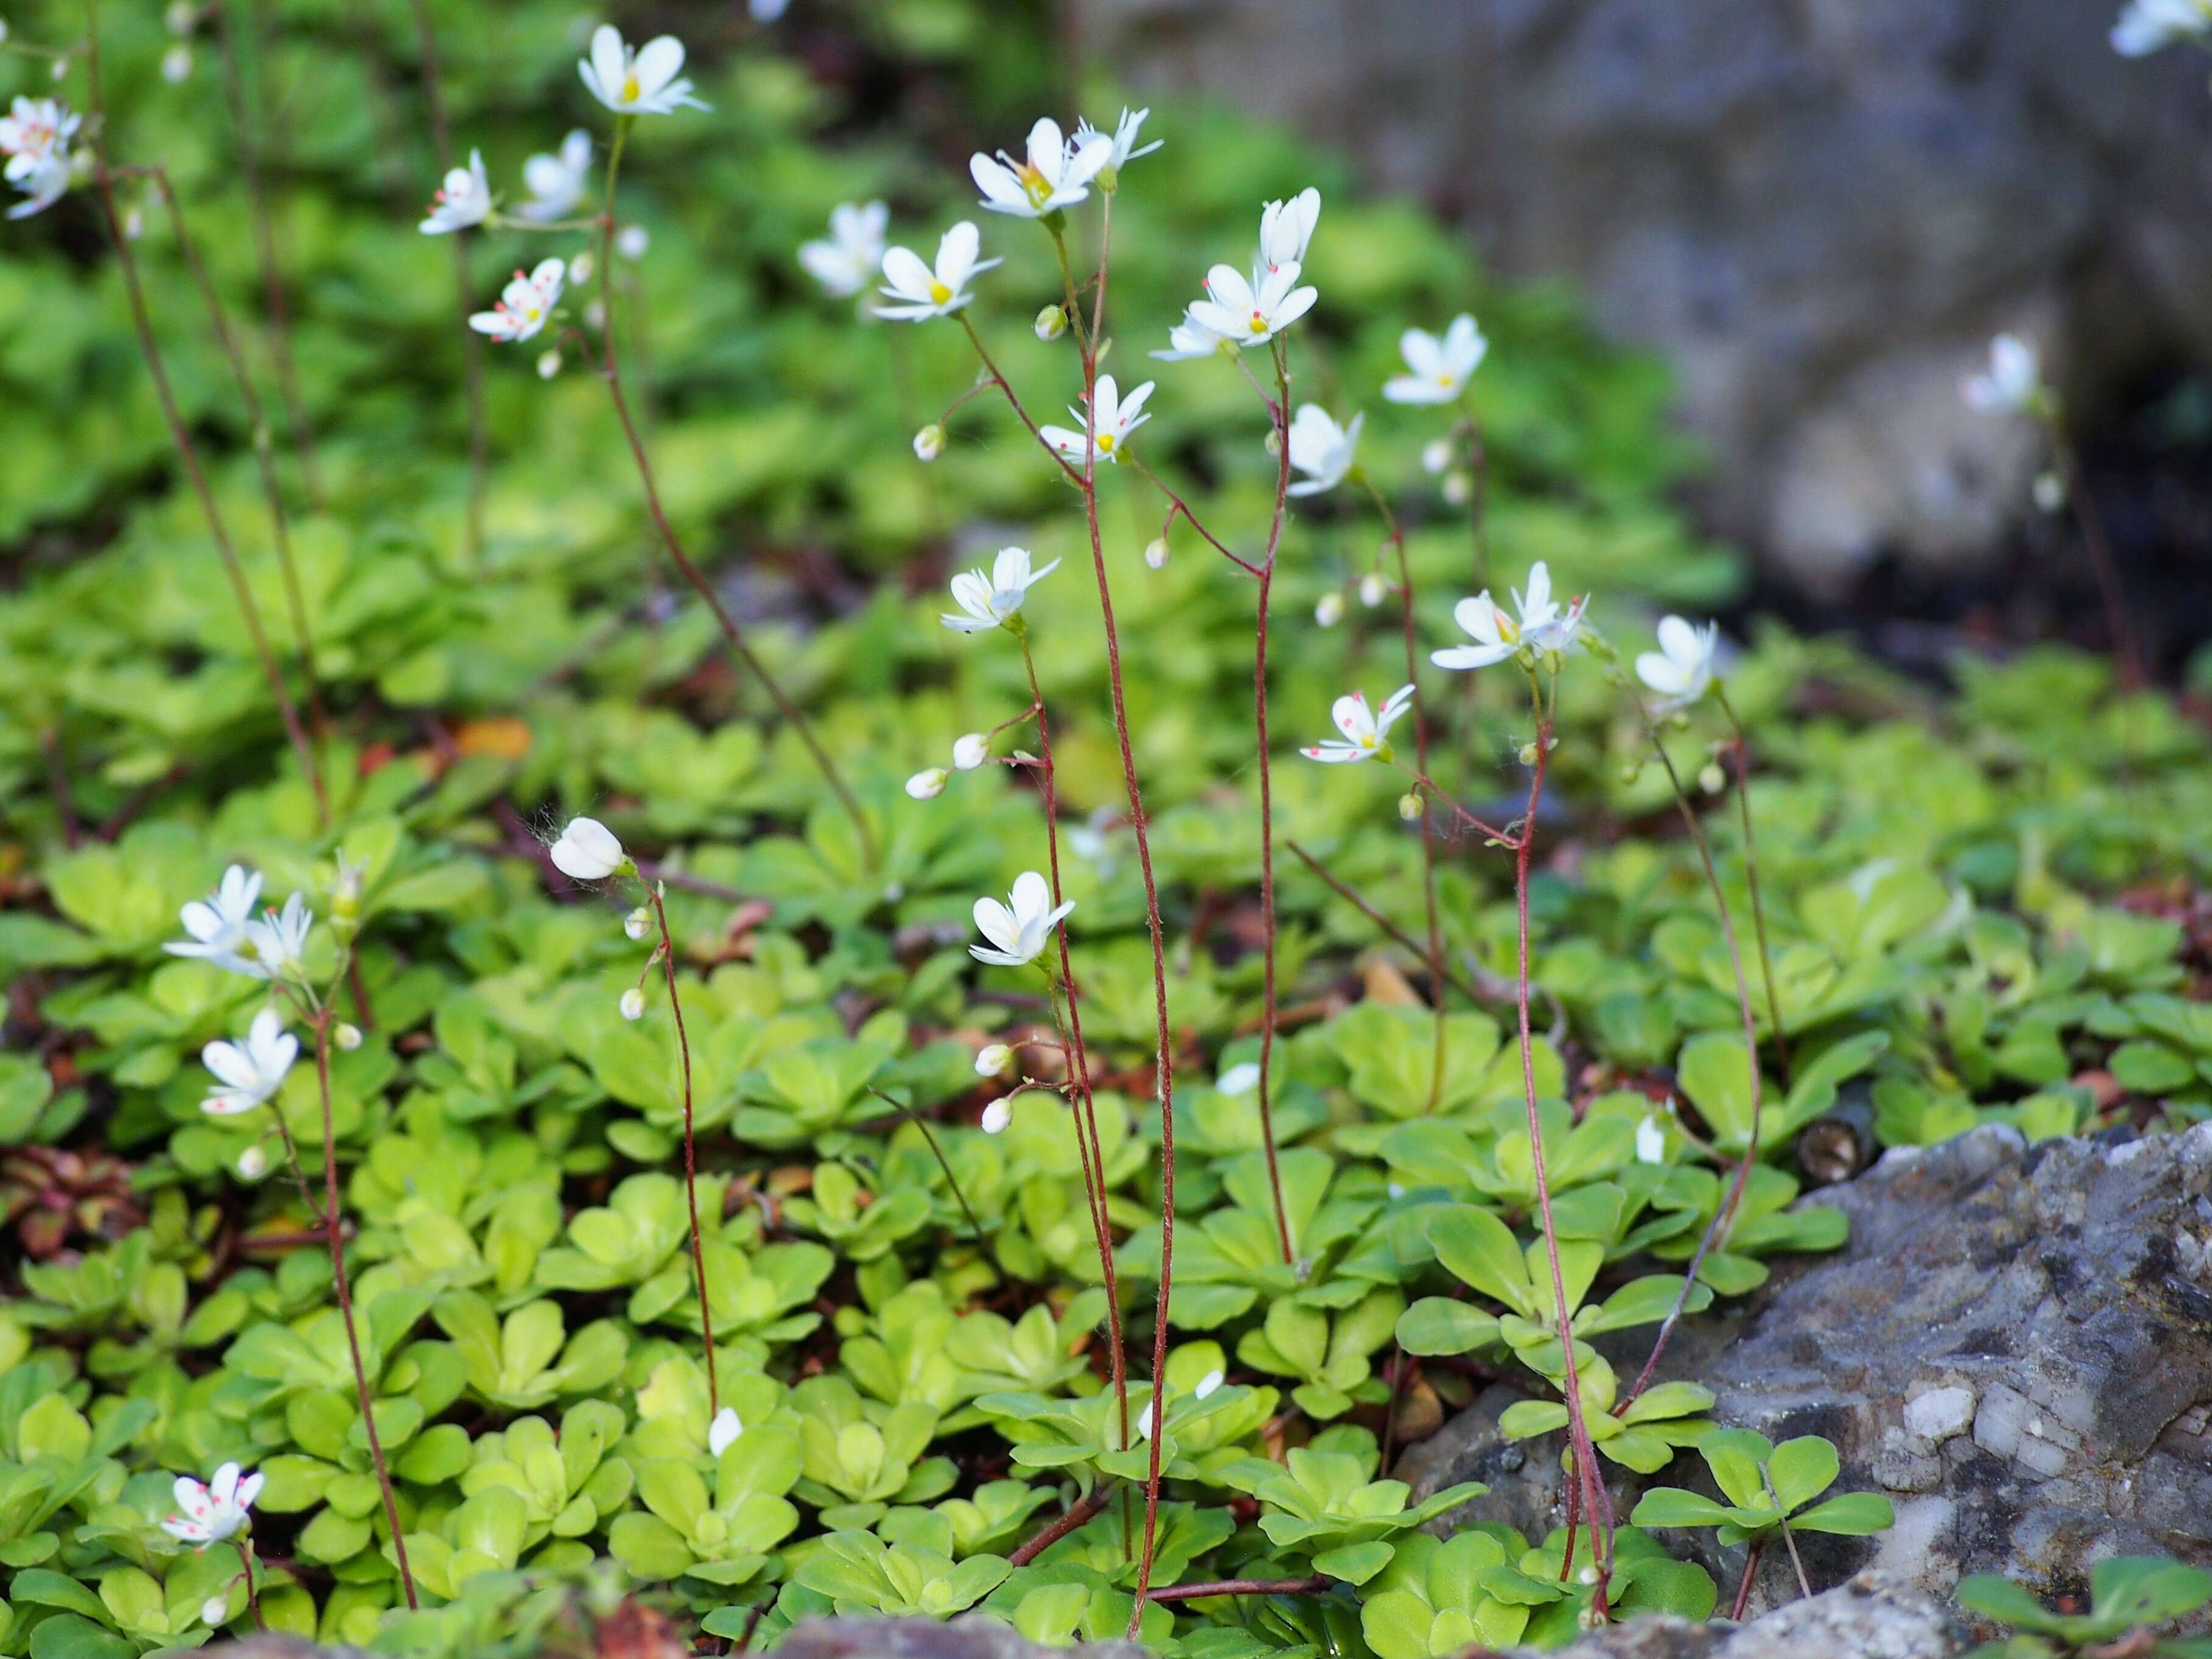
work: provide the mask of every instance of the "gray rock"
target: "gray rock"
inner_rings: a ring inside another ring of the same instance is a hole
[[[1556,1659],[1948,1659],[1962,1647],[1961,1633],[1929,1595],[1887,1575],[1869,1571],[1826,1594],[1797,1601],[1739,1628],[1719,1625],[1698,1626],[1667,1617],[1632,1620],[1553,1651]]]
[[[1838,587],[1882,550],[1939,565],[1977,553],[2026,508],[2034,443],[2023,427],[1966,410],[1957,382],[1999,328],[2034,337],[2081,404],[2154,361],[2212,349],[2212,112],[2200,54],[2183,50],[2124,61],[2106,44],[2115,0],[1086,0],[1088,34],[1141,88],[1177,87],[1280,116],[1353,149],[1378,181],[1413,190],[1464,219],[1508,274],[1568,274],[1585,287],[1604,325],[1672,358],[1685,413],[1717,458],[1710,509],[1718,528],[1761,546],[1814,587]]]

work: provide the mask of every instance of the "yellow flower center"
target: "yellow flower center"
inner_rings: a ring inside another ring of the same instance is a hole
[[[1452,386],[1454,377],[1447,373],[1440,373],[1435,377],[1438,385],[1448,388]]]
[[[948,301],[951,296],[951,289],[941,281],[932,280],[928,291],[932,302],[941,305]]]
[[[1017,165],[1015,170],[1017,177],[1025,192],[1034,204],[1041,206],[1052,195],[1052,186],[1041,172],[1033,166],[1024,162]]]
[[[1252,313],[1249,325],[1251,331],[1255,335],[1266,333],[1267,329],[1267,320],[1261,313],[1255,309]]]
[[[625,74],[623,84],[622,95],[623,102],[635,102],[640,98],[641,90],[640,81],[634,70]]]
[[[1517,644],[1521,638],[1521,632],[1518,623],[1501,611],[1496,611],[1495,615],[1500,638],[1506,642]]]
[[[1370,733],[1362,735],[1358,740],[1360,746],[1368,749],[1375,749],[1380,741],[1376,735]]]
[[[1113,433],[1108,432],[1097,435],[1097,447],[1101,453],[1111,453],[1115,447],[1115,436]]]

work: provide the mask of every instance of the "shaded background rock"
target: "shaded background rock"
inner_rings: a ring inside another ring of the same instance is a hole
[[[1963,1647],[1963,1634],[1939,1604],[1924,1593],[1890,1575],[1870,1571],[1819,1596],[1796,1601],[1740,1628],[1657,1617],[1632,1620],[1551,1652],[1559,1659],[1948,1659]]]
[[[1413,191],[1465,221],[1502,271],[1571,276],[1615,334],[1660,349],[1676,368],[1683,412],[1715,454],[1706,514],[1814,591],[1838,593],[1880,556],[1894,552],[1925,569],[1984,555],[2025,513],[2036,450],[2026,430],[1965,410],[1957,382],[1999,328],[2034,337],[2084,410],[2105,408],[2148,369],[2212,356],[2212,108],[2199,53],[2121,60],[2106,40],[2119,0],[1084,0],[1088,39],[1139,87],[1205,90],[1348,145],[1378,180]]]
[[[1733,1322],[1689,1322],[1670,1347],[1661,1375],[1696,1378],[1717,1392],[1716,1418],[1775,1439],[1818,1433],[1837,1443],[1844,1467],[1837,1488],[1885,1491],[1897,1508],[1896,1527],[1870,1540],[1799,1535],[1816,1588],[1869,1565],[1941,1595],[1966,1572],[2001,1571],[2045,1590],[2078,1590],[2093,1561],[2114,1553],[2161,1553],[2212,1565],[2212,1422],[2211,1126],[2137,1140],[2054,1140],[2030,1148],[2009,1127],[1986,1126],[1936,1149],[1893,1151],[1858,1181],[1810,1196],[1851,1216],[1851,1243],[1835,1255],[1784,1261]],[[1498,1488],[1462,1513],[1508,1519],[1533,1534],[1559,1523],[1556,1462],[1534,1451],[1516,1463],[1494,1435],[1505,1391],[1495,1390],[1401,1464],[1419,1491],[1473,1477]],[[1662,1533],[1669,1549],[1703,1561],[1727,1594],[1741,1570],[1742,1550],[1721,1548],[1709,1530]],[[1797,1595],[1786,1553],[1771,1551],[1762,1566],[1756,1608]],[[1650,1482],[1713,1489],[1693,1454]],[[1632,1505],[1635,1484],[1609,1468],[1623,1516]]]

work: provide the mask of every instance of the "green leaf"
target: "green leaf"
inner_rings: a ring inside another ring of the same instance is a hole
[[[1790,1517],[1792,1528],[1849,1535],[1865,1535],[1890,1528],[1896,1519],[1890,1500],[1877,1493],[1856,1492],[1842,1494]]]
[[[1640,1528],[1697,1528],[1718,1526],[1729,1520],[1729,1508],[1701,1495],[1678,1488],[1656,1487],[1646,1492],[1630,1516],[1632,1524]]]

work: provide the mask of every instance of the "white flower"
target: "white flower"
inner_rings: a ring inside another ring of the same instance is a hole
[[[1310,186],[1293,198],[1280,201],[1271,201],[1264,204],[1261,227],[1259,260],[1270,273],[1303,264],[1322,205],[1319,191]]]
[[[997,1077],[1005,1073],[1014,1058],[1011,1045],[994,1042],[979,1050],[975,1063],[975,1073],[981,1077]]]
[[[1666,1138],[1664,1130],[1654,1117],[1647,1115],[1640,1122],[1636,1132],[1635,1143],[1635,1157],[1639,1163],[1656,1165],[1663,1164],[1666,1160]]]
[[[1355,763],[1389,755],[1388,731],[1410,706],[1416,688],[1407,684],[1391,694],[1379,711],[1371,710],[1361,691],[1337,698],[1332,707],[1332,717],[1344,737],[1300,750],[1305,757],[1328,763]]]
[[[247,925],[246,942],[239,954],[258,965],[258,971],[249,969],[255,977],[304,977],[304,951],[314,916],[306,905],[303,896],[296,892],[288,897],[281,913],[264,909],[263,916]]]
[[[918,460],[927,464],[934,461],[941,454],[946,434],[942,423],[932,422],[917,431],[912,443],[913,451]]]
[[[1476,669],[1505,660],[1525,648],[1534,653],[1570,653],[1580,647],[1584,599],[1577,599],[1563,610],[1552,598],[1547,564],[1540,560],[1530,569],[1526,593],[1516,589],[1512,595],[1518,617],[1509,617],[1492,600],[1488,589],[1473,599],[1461,600],[1453,612],[1459,627],[1477,642],[1474,645],[1449,647],[1432,653],[1432,662],[1449,669]]]
[[[905,785],[906,793],[912,798],[918,800],[933,799],[941,794],[949,779],[949,774],[945,768],[933,768],[920,771],[909,777]]]
[[[980,1127],[988,1134],[996,1135],[1003,1133],[1010,1124],[1012,1109],[1010,1098],[1002,1097],[988,1103],[981,1115]]]
[[[1988,371],[1967,375],[1961,384],[1962,397],[1970,407],[1986,412],[2020,413],[2030,410],[2042,393],[2039,360],[2033,347],[2015,335],[2000,334],[1991,342]]]
[[[1192,1391],[1194,1398],[1202,1401],[1208,1397],[1225,1382],[1225,1373],[1218,1368],[1206,1372],[1200,1380]]]
[[[1390,402],[1410,404],[1437,404],[1454,401],[1485,356],[1488,345],[1471,314],[1462,313],[1453,320],[1443,337],[1411,327],[1401,335],[1400,352],[1409,373],[1391,378],[1383,387],[1383,396]]]
[[[909,248],[892,247],[883,257],[881,273],[886,280],[879,292],[899,303],[872,307],[877,317],[896,320],[920,320],[952,314],[965,307],[975,297],[965,289],[972,276],[1000,263],[997,258],[979,261],[980,235],[974,222],[963,221],[950,228],[941,238],[933,270]]]
[[[262,882],[261,875],[234,864],[227,869],[218,885],[204,901],[190,901],[181,908],[179,919],[191,939],[166,944],[164,949],[171,954],[207,960],[222,968],[257,978],[267,975],[258,963],[242,958],[240,947],[248,940]]]
[[[619,114],[672,113],[682,106],[704,109],[709,106],[692,96],[690,81],[679,76],[686,53],[681,42],[668,35],[655,38],[641,48],[629,48],[615,26],[604,24],[593,33],[589,58],[579,63],[580,74],[586,88],[604,106]]]
[[[1302,266],[1291,262],[1255,275],[1256,280],[1249,283],[1243,274],[1225,264],[1212,266],[1205,281],[1208,298],[1189,305],[1187,319],[1202,329],[1246,347],[1261,345],[1302,317],[1318,299],[1316,287],[1297,285]]]
[[[589,183],[593,147],[591,134],[579,128],[566,136],[558,152],[534,154],[525,160],[522,179],[532,198],[515,210],[516,216],[533,222],[556,220],[567,216],[582,199]]]
[[[587,817],[579,817],[571,820],[549,849],[551,860],[562,873],[577,881],[596,881],[624,871],[632,863],[618,839],[602,823]]]
[[[1072,900],[1054,907],[1047,881],[1038,872],[1024,872],[1014,882],[1006,904],[988,897],[977,899],[972,909],[975,925],[994,948],[969,945],[971,955],[980,962],[1011,967],[1025,966],[1042,951],[1051,931],[1075,906]]]
[[[1670,615],[1662,619],[1657,629],[1658,651],[1638,654],[1635,665],[1637,675],[1647,687],[1662,695],[1661,710],[1670,710],[1695,702],[1704,696],[1714,678],[1719,632],[1717,622],[1697,627],[1680,617]]]
[[[1323,594],[1316,604],[1315,612],[1315,620],[1319,626],[1325,628],[1334,627],[1343,619],[1346,611],[1346,603],[1342,592],[1334,589]]]
[[[635,262],[641,259],[649,249],[651,234],[643,225],[633,223],[621,227],[614,240],[615,252],[623,258]]]
[[[1096,433],[1096,459],[1110,463],[1116,461],[1121,449],[1133,431],[1152,417],[1139,411],[1156,385],[1149,380],[1133,389],[1125,399],[1121,397],[1115,377],[1108,374],[1097,377],[1092,406],[1094,418],[1089,424]],[[1086,432],[1048,424],[1041,428],[1042,435],[1055,452],[1071,461],[1084,461],[1091,441]],[[1070,405],[1070,416],[1080,422],[1085,419],[1082,410]]]
[[[708,1439],[710,1454],[717,1459],[740,1437],[744,1431],[742,1421],[733,1408],[725,1406],[717,1412],[709,1427]]]
[[[1057,122],[1043,117],[1034,125],[1026,141],[1026,159],[1018,161],[1001,151],[996,159],[978,151],[971,158],[970,171],[988,210],[1035,219],[1087,199],[1090,183],[1113,157],[1117,140],[1094,131],[1079,133],[1073,144],[1064,138]]]
[[[1149,355],[1159,361],[1187,361],[1217,355],[1234,356],[1237,343],[1218,334],[1195,320],[1195,304],[1186,308],[1185,317],[1171,329],[1170,347],[1154,350]]]
[[[270,1100],[280,1087],[299,1053],[299,1040],[284,1030],[281,1015],[273,1007],[264,1007],[255,1016],[243,1045],[216,1039],[203,1049],[203,1062],[218,1082],[202,1103],[203,1109],[214,1116],[238,1115]]]
[[[269,1159],[266,1151],[258,1143],[247,1146],[240,1153],[235,1164],[237,1172],[243,1180],[257,1180],[265,1175],[269,1167]]]
[[[618,1010],[623,1018],[631,1023],[641,1019],[645,1010],[645,1000],[641,989],[635,987],[623,992],[618,1000]]]
[[[1231,1066],[1219,1075],[1215,1086],[1218,1092],[1228,1096],[1239,1096],[1251,1091],[1257,1085],[1259,1079],[1259,1068],[1256,1063],[1248,1061]]]
[[[173,1488],[179,1510],[160,1522],[163,1529],[179,1540],[200,1546],[228,1539],[248,1526],[250,1508],[264,1484],[261,1474],[241,1476],[240,1466],[234,1462],[222,1463],[207,1486],[184,1475],[176,1478]]]
[[[2142,57],[2185,38],[2212,35],[2212,0],[2129,0],[2110,32],[2110,40],[2114,51],[2125,57]]]
[[[1032,570],[1030,552],[1023,547],[1009,546],[998,552],[988,579],[980,568],[954,574],[950,582],[951,595],[964,614],[939,613],[944,626],[955,631],[971,634],[1001,626],[1021,611],[1029,589],[1058,567],[1059,559]],[[1101,386],[1110,385],[1110,380],[1101,379]]]
[[[17,95],[6,117],[0,117],[0,154],[5,154],[4,178],[28,198],[9,209],[8,217],[17,220],[38,213],[53,204],[67,189],[73,177],[69,145],[82,119],[58,100],[51,98],[35,99]],[[57,67],[65,67],[65,60],[57,58]]]
[[[889,211],[886,203],[873,199],[862,206],[842,203],[833,209],[830,216],[830,237],[803,243],[797,256],[803,268],[834,298],[857,295],[876,275],[884,263]]]
[[[1288,431],[1291,465],[1309,477],[1289,486],[1288,493],[1295,497],[1316,494],[1334,487],[1346,477],[1354,462],[1358,441],[1364,423],[1364,414],[1355,414],[1348,426],[1341,426],[1321,406],[1309,403],[1299,407]]]
[[[977,769],[988,757],[988,741],[981,733],[969,732],[957,738],[952,749],[952,769],[962,771]]]
[[[1149,108],[1132,112],[1125,106],[1121,112],[1115,131],[1109,141],[1110,148],[1107,160],[1100,172],[1102,186],[1110,191],[1115,184],[1115,175],[1131,161],[1150,154],[1161,148],[1163,141],[1156,140],[1139,148],[1135,145],[1142,125],[1149,114]],[[1093,139],[1103,136],[1086,120],[1079,119],[1072,148],[1079,151]]]
[[[468,167],[453,168],[447,173],[419,229],[425,234],[442,234],[483,223],[491,213],[493,203],[484,164],[480,151],[472,149]]]
[[[526,274],[518,269],[504,289],[494,310],[471,314],[471,327],[501,342],[517,343],[534,337],[545,325],[563,290],[566,266],[559,258],[548,258]]]

